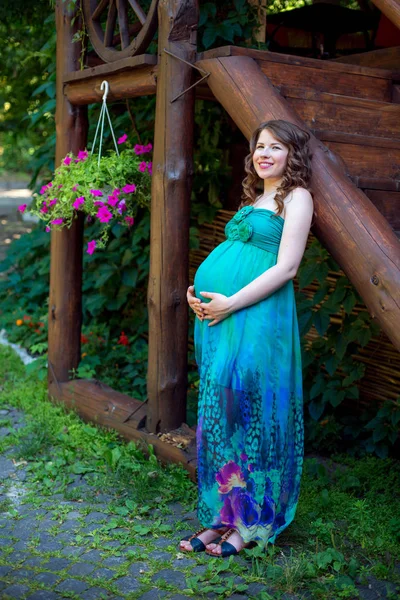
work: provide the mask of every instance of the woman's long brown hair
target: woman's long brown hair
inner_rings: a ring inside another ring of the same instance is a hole
[[[284,208],[284,199],[295,188],[302,187],[311,192],[310,184],[311,176],[311,161],[312,155],[309,146],[310,134],[293,123],[282,120],[271,120],[260,124],[253,134],[250,141],[250,151],[245,160],[245,170],[247,175],[243,182],[243,190],[241,207],[254,204],[257,198],[260,179],[255,170],[253,163],[253,156],[261,132],[266,129],[270,131],[274,137],[288,148],[287,166],[283,175],[281,184],[278,188],[274,198],[278,207],[277,215],[281,215]]]

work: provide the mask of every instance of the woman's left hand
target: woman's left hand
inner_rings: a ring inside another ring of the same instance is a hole
[[[213,321],[208,324],[208,326],[212,326],[220,322],[230,315],[233,311],[231,305],[230,298],[222,294],[209,292],[200,292],[200,295],[211,300],[209,303],[203,303],[203,317],[208,320]]]

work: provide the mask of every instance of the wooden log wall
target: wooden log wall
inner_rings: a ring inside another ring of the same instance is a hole
[[[364,194],[353,185],[340,167],[327,156],[327,149],[321,146],[314,137],[312,141],[313,155],[313,179],[316,219],[313,231],[343,269],[362,297],[371,313],[397,348],[400,348],[400,331],[397,325],[400,320],[400,246],[397,238],[387,222]],[[277,92],[253,59],[235,56],[225,58],[202,60],[197,64],[212,74],[207,81],[213,93],[248,139],[260,122],[270,119],[285,119],[303,126],[302,122]]]
[[[50,296],[49,300],[48,341],[49,384],[67,381],[70,376],[70,370],[77,367],[80,360],[80,340],[82,315],[81,304],[83,224],[82,218],[78,218],[69,229],[65,228],[61,231],[52,231],[51,242]],[[57,0],[56,9],[57,47],[56,61],[57,71],[56,94],[57,98],[56,119],[56,165],[60,164],[63,157],[70,151],[75,153],[86,147],[88,122],[87,121],[87,106],[77,107],[72,105],[63,94],[63,79],[66,73],[78,69],[81,44],[73,41],[73,37],[82,25],[78,19],[72,24],[76,16],[77,6],[70,7],[71,3],[66,3],[62,0]]]
[[[194,89],[174,99],[191,85],[193,77],[193,68],[169,54],[165,50],[189,62],[194,62],[196,55],[196,33],[198,18],[198,9],[196,0],[159,0],[159,51],[152,187],[150,247],[150,265],[148,297],[149,331],[148,390],[148,414],[146,426],[150,432],[167,431],[181,425],[186,419],[188,310],[186,298],[188,283],[189,226],[190,201],[193,163]]]

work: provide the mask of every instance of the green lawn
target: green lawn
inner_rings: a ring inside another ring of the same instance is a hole
[[[266,553],[246,550],[240,557],[226,561],[211,559],[205,555],[192,555],[198,564],[208,566],[203,572],[193,575],[190,565],[181,569],[188,577],[185,595],[200,599],[213,590],[218,598],[229,598],[233,592],[246,594],[247,586],[262,583],[274,589],[273,595],[263,592],[248,597],[263,600],[284,597],[323,599],[360,598],[359,591],[377,580],[389,583],[387,598],[394,600],[400,592],[400,553],[400,465],[398,461],[369,457],[358,459],[336,455],[329,460],[316,456],[306,458],[299,505],[295,520]],[[132,560],[148,560],[150,570],[141,581],[151,589],[151,575],[161,568],[172,568],[169,561],[152,561],[147,555],[158,547],[155,542],[162,537],[171,539],[170,551],[175,559],[179,554],[176,544],[178,532],[188,527],[186,523],[171,521],[170,503],[182,503],[188,512],[195,510],[196,488],[182,468],[175,465],[164,467],[160,465],[151,450],[146,455],[137,445],[123,441],[117,433],[82,421],[76,414],[67,412],[63,405],[51,403],[47,397],[46,385],[25,374],[25,367],[10,349],[0,346],[0,408],[8,406],[16,407],[25,413],[27,426],[0,440],[0,455],[11,446],[15,447],[14,458],[27,461],[27,477],[24,483],[29,492],[23,500],[37,507],[57,493],[62,493],[73,475],[86,474],[96,490],[111,491],[117,496],[108,507],[109,518],[100,532],[92,536],[90,548],[104,548],[108,539],[141,543],[140,553],[131,555]],[[9,510],[13,519],[20,519],[18,512],[8,501],[0,504],[0,513]],[[70,489],[65,492],[66,499],[79,501],[80,489]],[[54,508],[59,516],[54,528],[63,521],[65,509],[55,501]],[[0,428],[10,424],[5,416],[0,416]],[[116,537],[110,537],[114,528],[125,529]],[[166,584],[166,590],[184,593]],[[86,512],[96,509],[94,505],[85,507]],[[118,553],[118,549],[110,548],[109,554]],[[7,563],[0,557],[0,566]]]

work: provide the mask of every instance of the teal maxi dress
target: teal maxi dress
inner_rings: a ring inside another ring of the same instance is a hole
[[[267,298],[234,313],[216,325],[208,327],[209,320],[195,320],[195,351],[200,377],[197,438],[199,500],[198,517],[203,526],[209,528],[234,527],[246,542],[254,541],[263,547],[274,542],[276,538],[293,520],[298,502],[304,446],[301,353],[293,284],[292,279]],[[195,295],[206,302],[210,301],[200,296],[201,291],[215,292],[230,296],[276,264],[285,219],[266,209],[245,206],[226,224],[225,233],[227,239],[215,248],[197,270],[194,281]]]

